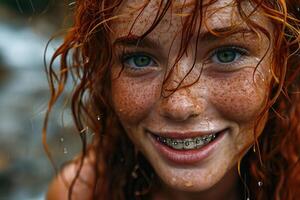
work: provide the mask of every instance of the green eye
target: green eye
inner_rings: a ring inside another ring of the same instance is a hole
[[[134,64],[139,67],[144,67],[150,64],[151,62],[151,58],[147,57],[149,56],[144,56],[143,55],[139,56],[134,56],[133,59]]]
[[[125,59],[124,64],[133,68],[143,68],[156,65],[156,64],[151,57],[150,57],[146,55],[140,54],[140,56],[139,54],[135,55],[129,56]]]
[[[232,51],[227,51],[229,50],[217,53],[217,57],[220,62],[227,63],[233,62],[236,58],[237,57],[237,53],[231,50]]]
[[[215,62],[221,64],[228,64],[234,62],[239,59],[242,55],[246,54],[246,50],[240,48],[232,47],[225,47],[227,48],[219,49],[213,54],[212,59]]]

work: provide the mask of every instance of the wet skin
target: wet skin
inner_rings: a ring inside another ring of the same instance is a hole
[[[126,132],[138,150],[142,152],[152,165],[161,182],[162,186],[157,198],[190,199],[225,199],[237,199],[236,192],[237,173],[236,166],[240,155],[245,153],[253,143],[253,133],[256,120],[265,105],[271,76],[269,72],[270,62],[270,55],[268,54],[258,67],[254,75],[255,68],[272,43],[263,34],[259,33],[260,38],[243,23],[239,24],[239,30],[224,38],[215,37],[210,34],[205,26],[201,27],[196,58],[194,56],[196,47],[195,42],[196,38],[193,38],[186,53],[175,66],[167,82],[163,85],[164,78],[173,65],[180,45],[182,26],[181,21],[183,17],[175,14],[180,12],[174,8],[172,16],[170,10],[160,24],[147,37],[146,41],[134,46],[126,39],[131,28],[131,35],[140,35],[151,25],[157,9],[156,1],[151,1],[138,20],[132,25],[137,16],[135,10],[142,1],[127,1],[118,10],[118,14],[123,14],[122,19],[112,24],[112,30],[116,33],[112,36],[116,46],[116,55],[111,75],[112,81],[112,99],[115,110]],[[176,132],[183,135],[189,132],[215,132],[227,129],[218,144],[208,156],[198,162],[192,164],[176,163],[165,158],[155,146],[150,132],[161,134],[167,132]],[[235,7],[227,6],[214,13],[215,9],[231,2],[229,1],[220,1],[210,6],[206,14],[206,24],[211,29],[222,29],[241,22]],[[182,85],[194,84],[184,88],[180,88],[167,98],[163,97],[161,93],[168,94],[168,89],[175,89],[191,68],[194,61],[196,61],[193,70],[183,81]],[[251,18],[272,33],[272,25],[258,12]],[[229,53],[234,59],[229,62],[222,60],[222,53]],[[258,134],[262,132],[268,114],[265,114],[264,118],[259,125]],[[183,12],[189,13],[189,6]],[[201,78],[195,83],[200,72]],[[119,74],[123,64],[125,69]],[[246,8],[251,9],[250,5],[245,5]],[[127,53],[123,55],[123,47]]]

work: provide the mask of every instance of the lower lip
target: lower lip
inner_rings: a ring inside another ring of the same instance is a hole
[[[173,163],[183,165],[188,165],[195,164],[199,163],[211,155],[216,147],[217,147],[222,140],[225,135],[227,131],[227,129],[225,129],[225,130],[218,134],[217,138],[213,140],[213,141],[198,149],[186,150],[178,150],[171,148],[166,145],[165,145],[158,141],[157,140],[150,132],[149,134],[151,139],[154,145],[158,151],[164,158]]]

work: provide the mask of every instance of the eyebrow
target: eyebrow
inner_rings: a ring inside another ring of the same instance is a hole
[[[124,46],[135,47],[148,48],[153,49],[162,47],[161,46],[161,44],[159,42],[148,37],[146,37],[142,39],[139,36],[135,35],[128,35],[130,36],[126,36],[118,38],[114,41],[114,45],[119,45]]]
[[[217,40],[217,39],[229,37],[233,35],[243,33],[241,34],[250,33],[255,33],[255,32],[247,27],[241,26],[234,27],[230,26],[226,27],[223,27],[210,29],[210,31],[207,31],[203,33],[200,33],[200,40],[210,41]],[[216,35],[219,34],[220,36]],[[216,34],[213,34],[214,33]]]
[[[206,31],[202,33],[200,33],[199,37],[199,41],[212,41],[217,40],[221,38],[225,38],[236,34],[243,33],[255,33],[254,31],[246,27],[239,27],[233,28],[230,26],[226,27],[223,27],[210,29],[210,31]],[[139,36],[130,34],[132,35],[130,35],[126,36],[117,38],[114,42],[113,45],[118,45],[130,47],[136,47],[154,49],[158,49],[162,46],[159,41],[151,39],[152,38],[146,37],[141,39]],[[217,34],[221,34],[221,37],[216,35]]]

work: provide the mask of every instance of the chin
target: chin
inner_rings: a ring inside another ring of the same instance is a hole
[[[165,186],[171,189],[184,192],[191,192],[193,193],[209,191],[211,189],[218,186],[219,184],[222,185],[222,182],[226,181],[232,174],[234,170],[226,170],[229,168],[221,167],[219,168],[215,166],[204,166],[199,168],[195,167],[196,168],[187,167],[185,168],[173,166],[158,166],[154,164],[153,167],[154,167],[158,177]]]
[[[167,186],[175,190],[185,192],[189,192],[194,193],[207,191],[213,187],[216,183],[212,182],[204,182],[194,181],[196,182],[191,181],[187,181],[185,182],[164,182]]]

